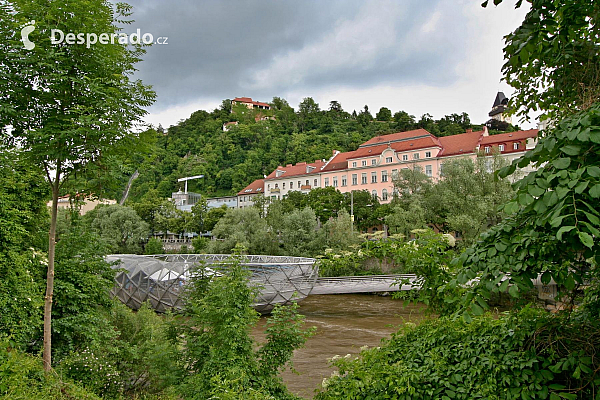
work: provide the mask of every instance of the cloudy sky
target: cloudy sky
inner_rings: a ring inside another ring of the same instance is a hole
[[[124,32],[150,32],[155,38],[168,37],[167,45],[153,45],[138,66],[137,76],[157,91],[157,101],[149,110],[148,122],[169,127],[199,109],[211,110],[219,106],[223,99],[245,96],[261,101],[269,101],[275,96],[285,98],[295,109],[303,98],[312,97],[325,109],[331,100],[338,100],[346,111],[359,110],[366,104],[374,114],[384,105],[393,111],[404,110],[418,118],[427,111],[438,119],[448,114],[467,112],[475,124],[485,122],[498,90],[510,95],[511,90],[501,79],[503,36],[516,28],[522,20],[526,10],[515,10],[511,2],[484,9],[480,7],[481,0],[330,0],[326,1],[308,0],[207,0],[129,0],[134,7],[135,23],[125,28]],[[527,128],[533,123],[522,123]]]

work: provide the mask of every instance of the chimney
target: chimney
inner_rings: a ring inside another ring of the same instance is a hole
[[[287,164],[286,167],[288,167],[288,168],[293,166],[291,165],[293,164]]]
[[[466,133],[472,133],[473,131],[473,129],[469,128],[470,129],[466,129]]]
[[[335,156],[338,151],[334,149],[332,152],[332,155]]]

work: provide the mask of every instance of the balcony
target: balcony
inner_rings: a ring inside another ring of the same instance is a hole
[[[280,193],[280,189],[278,188],[274,188],[269,190],[271,191],[269,192],[274,193]]]
[[[302,190],[311,190],[311,185],[303,185],[299,188]]]

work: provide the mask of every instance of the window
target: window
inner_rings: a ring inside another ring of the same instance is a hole
[[[386,157],[386,163],[392,163],[393,160],[392,157]]]
[[[383,189],[382,192],[382,199],[383,201],[387,201],[388,199],[388,193],[386,189]]]
[[[485,146],[484,148],[484,152],[487,154],[489,154],[491,149],[490,146]]]
[[[345,187],[346,185],[347,187],[347,178],[346,176],[342,176],[341,181],[341,186]]]
[[[504,144],[500,144],[499,147],[499,151],[501,152],[505,150],[505,148]]]
[[[419,159],[419,153],[414,153],[413,155],[413,159],[415,159],[415,160]]]
[[[317,179],[314,179],[314,187],[317,187],[318,185]]]
[[[376,165],[377,164],[377,160],[376,159],[372,159],[371,161],[371,165]]]
[[[432,177],[432,165],[426,165],[425,172],[428,177]]]
[[[335,177],[333,177],[333,187],[337,187],[338,185],[338,180],[337,176]]]
[[[361,176],[361,183],[363,184],[367,184],[367,173],[362,173]]]
[[[519,148],[519,144],[520,143],[517,142],[513,143],[513,148],[514,150],[518,150]]]
[[[305,182],[305,183],[308,187],[309,184],[309,182],[308,178]]]
[[[377,199],[378,195],[377,196],[377,192],[378,191],[374,190],[373,189],[372,194],[373,199]]]
[[[432,157],[431,156],[431,152],[429,151],[425,153],[425,157],[428,158]]]
[[[278,183],[276,183],[275,186],[275,188],[278,188]]]
[[[409,155],[405,154],[402,156],[402,160],[404,161],[408,161],[408,156]]]
[[[392,169],[392,179],[397,179],[399,175],[398,174],[398,170],[396,169]]]
[[[361,165],[364,166],[368,165],[367,164],[367,160],[362,160],[362,161]]]
[[[301,187],[301,183],[300,179],[297,183],[299,189]]]
[[[385,170],[381,172],[381,182],[388,182],[388,175],[386,170]]]
[[[353,168],[357,167],[357,162],[352,162],[352,166]]]
[[[377,173],[375,172],[371,172],[371,183],[377,183]]]
[[[352,174],[352,185],[357,185],[357,174]]]
[[[286,184],[284,181],[282,184],[282,189],[285,189],[286,185]]]
[[[268,184],[267,187],[267,189],[270,189],[270,184]]]
[[[329,186],[329,178],[325,178],[324,181],[324,186],[327,187]]]

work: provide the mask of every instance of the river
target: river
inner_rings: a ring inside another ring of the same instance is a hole
[[[305,316],[306,326],[313,326],[317,328],[316,334],[307,341],[305,347],[296,351],[293,359],[294,367],[299,374],[295,374],[288,369],[281,375],[291,392],[308,399],[312,398],[323,379],[330,376],[333,371],[327,361],[335,355],[358,354],[362,346],[374,347],[379,345],[382,338],[387,338],[406,322],[419,322],[423,317],[424,305],[404,305],[404,301],[396,300],[382,296],[362,294],[351,294],[349,295],[310,295],[300,303],[300,313]],[[259,342],[265,340],[264,331],[265,317],[253,330],[253,334]]]

